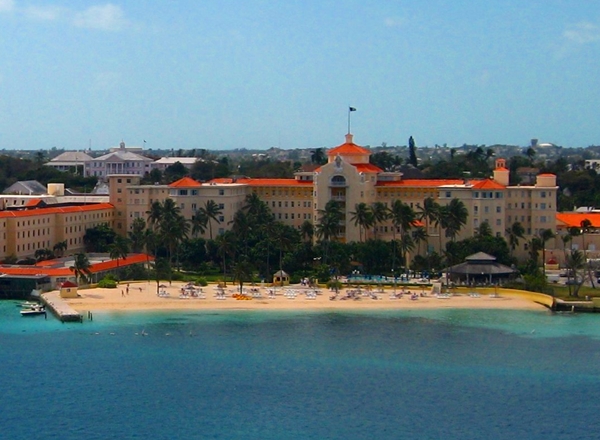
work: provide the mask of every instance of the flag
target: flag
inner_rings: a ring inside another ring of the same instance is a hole
[[[356,111],[356,108],[352,107],[349,107],[349,111],[351,112]]]

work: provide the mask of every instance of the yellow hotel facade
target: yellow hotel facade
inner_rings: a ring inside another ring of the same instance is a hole
[[[246,196],[254,192],[268,205],[277,220],[299,229],[305,220],[317,225],[320,211],[330,199],[339,202],[345,214],[339,239],[345,242],[360,241],[360,229],[350,220],[357,204],[381,202],[389,207],[398,199],[409,205],[417,212],[426,198],[430,197],[443,206],[456,197],[463,202],[469,214],[466,226],[461,231],[458,240],[474,235],[481,224],[487,221],[494,235],[505,237],[507,228],[514,222],[520,222],[525,229],[525,239],[521,241],[514,255],[527,256],[527,241],[544,229],[556,230],[556,201],[557,195],[556,176],[552,174],[538,174],[535,184],[526,186],[509,186],[509,173],[504,159],[497,159],[493,175],[486,179],[403,179],[400,172],[385,172],[369,162],[371,151],[356,144],[348,133],[344,143],[328,151],[328,163],[311,172],[298,172],[291,179],[267,179],[255,178],[217,179],[203,184],[187,177],[168,185],[139,185],[141,177],[129,175],[109,175],[110,199],[115,208],[115,229],[123,235],[127,232],[136,218],[144,218],[152,203],[170,197],[176,202],[184,216],[188,219],[209,200],[214,200],[222,212],[218,224],[213,224],[213,233],[218,234],[230,229],[234,214],[245,205]],[[368,236],[391,240],[395,234],[389,221],[368,232]],[[425,224],[428,229],[430,250],[439,250],[437,227]]]
[[[217,179],[203,184],[187,177],[168,185],[140,185],[141,176],[129,174],[109,175],[109,203],[93,203],[75,206],[53,207],[39,207],[32,201],[17,209],[0,211],[0,260],[13,255],[19,258],[34,256],[37,249],[52,249],[56,243],[67,241],[66,255],[84,251],[83,237],[87,229],[104,223],[122,235],[126,235],[136,218],[146,219],[153,202],[172,198],[180,208],[183,215],[189,219],[210,199],[219,205],[222,214],[212,226],[213,237],[230,229],[235,213],[244,206],[247,195],[255,193],[268,205],[277,220],[299,229],[306,220],[317,225],[320,211],[330,199],[338,201],[344,211],[340,240],[346,242],[359,241],[361,236],[359,228],[351,219],[358,203],[370,205],[380,202],[389,207],[397,200],[401,200],[418,212],[425,199],[430,197],[443,206],[455,198],[460,199],[468,211],[467,223],[457,238],[461,239],[474,235],[481,224],[487,222],[495,235],[506,236],[506,229],[514,222],[519,221],[525,229],[525,239],[521,241],[515,255],[521,257],[527,256],[527,241],[544,229],[556,230],[556,176],[549,174],[538,175],[535,184],[527,186],[510,186],[504,159],[497,159],[493,175],[486,179],[404,179],[400,172],[385,172],[369,162],[371,151],[356,144],[348,133],[344,143],[328,151],[328,163],[311,172],[298,172],[291,179],[265,179],[257,178]],[[367,232],[367,236],[390,240],[394,237],[392,222],[388,221]],[[428,229],[430,251],[438,251],[439,243],[437,227],[423,223]],[[547,248],[553,248],[554,243],[548,243]],[[208,229],[203,236],[209,237]]]

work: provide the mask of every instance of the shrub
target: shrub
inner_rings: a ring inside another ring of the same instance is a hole
[[[98,282],[98,287],[103,288],[116,288],[117,286],[117,282],[107,277],[104,278]]]
[[[203,287],[204,287],[208,285],[208,282],[206,278],[204,277],[199,277],[198,279],[197,277],[196,284]]]

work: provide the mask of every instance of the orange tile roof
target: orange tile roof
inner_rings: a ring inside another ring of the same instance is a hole
[[[176,188],[187,187],[185,188],[192,187],[200,187],[201,185],[202,184],[193,179],[189,177],[184,177],[168,185],[169,187]]]
[[[543,174],[539,174],[538,176],[543,177],[556,177],[556,175],[551,173],[541,173]]]
[[[0,218],[9,218],[26,217],[62,213],[73,213],[94,211],[103,210],[114,209],[113,205],[109,203],[93,203],[95,204],[90,204],[74,206],[61,207],[45,208],[22,210],[9,210],[0,211]]]
[[[344,143],[328,151],[327,154],[328,156],[341,155],[369,155],[371,154],[370,150],[359,146],[353,143]]]
[[[41,199],[37,198],[36,199],[32,199],[30,200],[24,205],[26,208],[38,206],[42,201]]]
[[[490,179],[484,179],[486,180],[470,181],[470,182],[475,189],[505,189],[505,186],[502,185]]]
[[[357,170],[359,172],[368,172],[373,173],[373,172],[377,173],[382,172],[384,171],[378,167],[374,165],[369,163],[364,163],[366,164],[352,164]]]
[[[445,185],[461,185],[465,182],[461,179],[404,179],[406,180],[394,181],[383,181],[377,182],[376,186],[393,187],[437,187]]]
[[[37,264],[30,266],[0,266],[0,273],[12,275],[44,275],[54,277],[62,276],[63,277],[73,276],[73,272],[67,267],[45,267],[48,265]],[[146,254],[134,254],[118,261],[118,266],[121,267],[147,262],[147,258]],[[117,260],[109,260],[104,262],[93,264],[90,268],[91,273],[97,273],[117,268]],[[54,262],[56,265],[56,260],[48,260],[42,263]],[[149,261],[153,261],[154,257],[149,257]]]
[[[498,167],[494,169],[497,171],[511,171],[505,167]]]
[[[596,228],[600,228],[600,213],[556,213],[556,219],[558,223],[557,226],[571,227],[581,227],[581,222],[587,219],[592,223],[592,227]]]

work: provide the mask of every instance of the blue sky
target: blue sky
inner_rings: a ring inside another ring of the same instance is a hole
[[[352,115],[352,132],[360,145],[405,145],[412,134],[418,145],[506,144],[527,145],[531,137],[569,147],[600,144],[600,1],[513,1],[409,0],[405,1],[259,0],[126,0],[107,3],[53,0],[0,0],[0,149],[88,148],[108,148],[123,140],[129,145],[142,145],[146,139],[146,148],[300,148],[331,147],[344,142],[348,105],[358,108]]]

